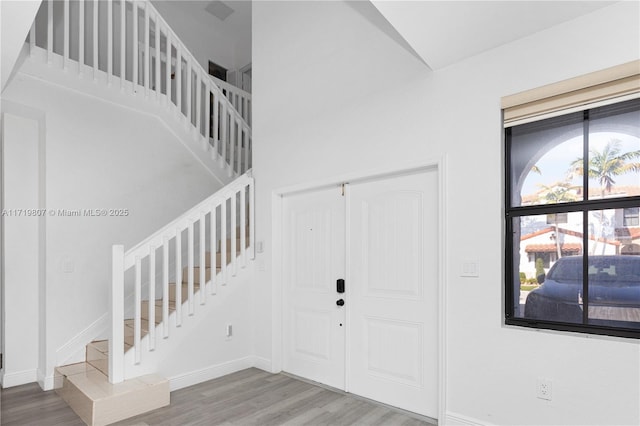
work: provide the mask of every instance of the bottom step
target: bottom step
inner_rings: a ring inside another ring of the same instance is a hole
[[[108,377],[96,368],[87,363],[80,363],[56,368],[56,392],[74,411],[86,424],[91,426],[106,425],[157,409],[169,405],[170,401],[169,381],[156,375],[147,375],[128,380],[118,384],[112,384],[108,382]]]

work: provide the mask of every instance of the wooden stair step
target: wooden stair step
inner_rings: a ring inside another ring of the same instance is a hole
[[[194,283],[200,284],[200,267],[197,266],[193,268],[193,277]],[[183,270],[182,279],[183,283],[188,282],[188,277],[189,269],[190,268],[187,267],[183,268]],[[206,282],[210,281],[211,277],[211,268],[206,266],[205,271],[205,282]],[[221,270],[218,267],[217,270]]]
[[[169,283],[169,300],[175,304],[176,298],[176,283]],[[188,299],[188,282],[182,282],[182,291],[181,295],[182,299],[181,299],[184,304]],[[198,291],[200,287],[199,283],[194,282],[194,295]]]
[[[87,425],[106,425],[154,410],[169,405],[170,399],[169,381],[157,375],[148,375],[135,378],[116,384],[109,383],[107,375],[88,363],[80,363],[56,368],[54,381],[57,393]]]
[[[89,343],[86,347],[86,362],[108,376],[108,340],[102,340],[100,341],[96,341]]]
[[[163,318],[163,309],[162,300],[157,300],[155,303],[155,323],[158,324],[162,322]],[[142,301],[141,306],[141,319],[148,321],[149,319],[149,301]],[[175,311],[175,303],[169,303],[169,315]]]

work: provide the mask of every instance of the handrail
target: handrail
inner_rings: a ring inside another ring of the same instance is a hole
[[[184,53],[188,54],[188,55],[196,65],[195,68],[199,68],[200,74],[209,77],[215,84],[217,79],[209,74],[200,64],[191,53],[185,45],[181,42],[179,38],[149,0],[136,0],[139,1],[144,2],[155,15],[164,27],[168,29],[171,33],[171,40],[180,42],[180,49],[183,53],[182,57],[185,57]],[[225,103],[232,108],[237,115],[237,117],[243,120],[246,127],[250,128],[243,117],[235,107],[231,101],[225,97],[223,95],[221,88],[216,84],[216,92],[226,99]],[[135,0],[124,0],[127,1],[131,1],[135,2]]]
[[[177,116],[220,164],[235,180],[125,252],[122,245],[112,246],[112,279],[110,295],[111,330],[109,340],[109,382],[118,383],[125,379],[124,331],[125,301],[124,293],[126,272],[133,269],[134,286],[133,345],[135,363],[141,362],[142,320],[142,281],[149,282],[147,321],[149,325],[149,351],[154,349],[156,309],[156,285],[162,283],[162,336],[168,338],[170,305],[169,267],[170,249],[175,252],[175,325],[181,325],[182,289],[177,287],[183,282],[183,233],[186,233],[187,260],[185,264],[188,288],[187,298],[190,315],[194,313],[194,294],[200,293],[200,304],[206,303],[206,292],[215,293],[218,282],[226,284],[229,277],[236,274],[238,264],[245,266],[246,257],[255,258],[255,226],[254,181],[251,174],[251,155],[250,98],[236,88],[220,88],[184,45],[149,0],[43,0],[48,3],[38,12],[45,15],[47,37],[36,37],[35,19],[29,33],[29,46],[33,56],[38,48],[45,49],[47,62],[53,65],[54,54],[61,56],[60,64],[69,73],[76,69],[79,76],[98,82],[100,76],[106,74],[106,84],[112,88],[167,108]],[[53,43],[54,25],[57,35],[62,24],[63,43]],[[54,19],[54,2],[61,5],[62,19]],[[106,39],[107,51],[98,41]],[[84,13],[89,4],[93,13]],[[142,271],[142,264],[148,265],[148,270]],[[94,34],[85,33],[89,27]],[[208,279],[205,269],[211,270]],[[156,266],[162,271],[156,275]]]
[[[226,96],[240,113],[247,123],[251,124],[251,94],[227,82],[213,76],[209,76],[211,80],[225,92],[226,90]]]
[[[133,266],[133,262],[136,256],[143,257],[149,255],[148,248],[152,245],[159,246],[162,242],[162,238],[168,236],[174,237],[175,229],[180,228],[187,229],[182,224],[189,218],[195,218],[197,221],[197,214],[203,211],[210,211],[206,208],[223,198],[228,199],[228,195],[234,192],[238,192],[241,188],[248,185],[252,180],[252,171],[250,170],[233,181],[193,207],[134,246],[124,253],[125,259],[124,266],[125,270]]]
[[[169,280],[169,252],[172,248],[175,253],[175,282],[180,284],[180,289],[176,284],[174,304],[176,313],[175,325],[180,326],[182,319],[182,285],[185,281],[183,265],[186,269],[187,298],[189,314],[194,314],[194,301],[196,292],[200,293],[199,304],[206,304],[206,293],[216,294],[217,283],[226,284],[230,275],[235,276],[239,262],[242,268],[246,265],[246,256],[255,259],[254,179],[250,170],[125,252],[122,245],[113,245],[111,301],[111,327],[109,359],[111,383],[118,383],[124,380],[124,337],[122,329],[125,320],[124,297],[125,273],[133,268],[135,301],[133,324],[133,346],[135,363],[141,363],[142,319],[141,301],[142,287],[142,261],[148,258],[149,295],[147,319],[149,332],[148,349],[152,351],[155,347],[156,302],[155,295],[157,261],[161,263],[162,305],[162,337],[168,337],[170,333],[169,322],[170,291]],[[181,262],[184,252],[181,235],[187,231],[186,265]],[[160,260],[156,260],[156,250],[161,250]],[[205,232],[209,228],[208,244]],[[208,267],[211,277],[205,277]],[[236,207],[240,202],[239,217]],[[194,232],[196,225],[200,232]],[[198,268],[198,274],[193,273]]]
[[[38,12],[46,15],[47,37],[36,37],[35,20],[29,34],[29,44],[33,55],[36,46],[45,49],[47,60],[51,64],[54,53],[62,56],[62,65],[65,70],[75,69],[70,64],[77,63],[78,75],[92,75],[96,82],[101,71],[106,73],[108,85],[135,94],[143,93],[146,100],[168,106],[203,144],[204,149],[211,152],[212,159],[218,159],[230,176],[237,176],[250,169],[252,147],[251,122],[251,100],[237,89],[222,89],[206,71],[172,29],[149,0],[80,0],[77,4],[69,0],[62,0],[62,20],[53,19],[53,4],[58,0],[43,0],[49,3]],[[59,25],[63,26],[64,39],[62,45],[52,43],[54,31]],[[103,45],[97,41],[107,38],[106,52]],[[94,13],[79,13],[90,6]],[[85,47],[93,52],[86,54],[78,46]],[[75,7],[79,8],[78,13],[70,12]],[[93,30],[92,35],[86,32],[87,27]],[[114,51],[119,48],[120,55],[114,55]],[[107,7],[98,7],[104,1]],[[225,91],[234,95],[225,96]],[[121,31],[114,31],[119,25]]]

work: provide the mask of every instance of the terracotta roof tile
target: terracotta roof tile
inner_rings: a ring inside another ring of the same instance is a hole
[[[557,250],[556,244],[552,243],[550,244],[531,244],[526,246],[525,250],[527,253],[538,252],[556,252]],[[581,253],[582,249],[581,245],[578,243],[566,243],[561,245],[561,251],[565,253],[571,252],[572,253]]]

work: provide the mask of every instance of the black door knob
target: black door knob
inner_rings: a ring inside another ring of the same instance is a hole
[[[343,306],[345,302],[344,301],[343,299],[340,299],[336,301],[336,304],[339,306]]]

